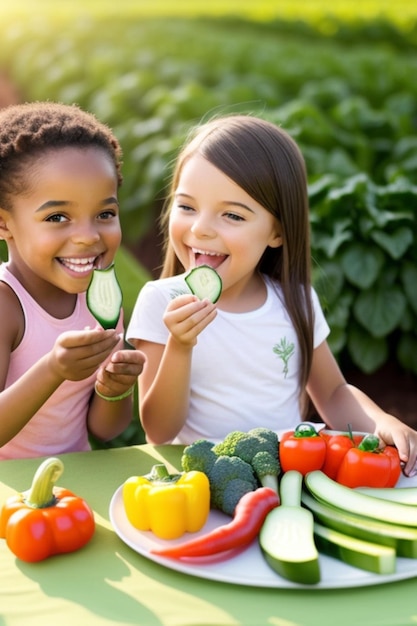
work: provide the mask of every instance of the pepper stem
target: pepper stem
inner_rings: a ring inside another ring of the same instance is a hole
[[[53,487],[56,482],[63,472],[64,466],[61,460],[57,458],[52,457],[45,460],[38,468],[34,475],[31,487],[25,494],[25,503],[32,508],[45,508],[54,505],[56,501],[53,491]]]
[[[155,464],[151,469],[150,473],[146,477],[149,481],[153,482],[174,483],[178,481],[181,477],[181,473],[173,474],[169,474],[167,467],[163,464]]]

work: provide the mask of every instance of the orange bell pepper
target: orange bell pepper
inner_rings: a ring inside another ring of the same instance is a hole
[[[37,562],[53,555],[75,551],[85,545],[92,538],[95,528],[95,524],[93,512],[84,500],[63,487],[53,486],[63,471],[63,462],[56,458],[48,458],[39,467],[34,476],[31,488],[25,492],[14,495],[7,499],[0,512],[0,537],[5,539],[10,550],[20,559],[27,562]]]

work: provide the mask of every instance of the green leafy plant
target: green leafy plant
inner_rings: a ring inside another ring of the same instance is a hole
[[[375,185],[368,176],[360,174],[343,181],[340,186],[328,183],[327,192],[323,193],[324,184],[318,184],[311,191],[313,246],[315,253],[315,284],[325,308],[332,331],[330,342],[335,353],[347,350],[356,366],[365,372],[373,372],[387,360],[392,350],[404,369],[416,372],[417,328],[417,297],[413,281],[417,280],[416,255],[417,229],[413,207],[417,207],[417,186],[403,179],[383,187]]]

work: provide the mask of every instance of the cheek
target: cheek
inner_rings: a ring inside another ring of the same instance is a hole
[[[116,226],[106,233],[103,237],[106,241],[108,246],[114,249],[118,249],[121,244],[122,240],[122,232],[120,226]]]
[[[171,219],[169,223],[169,237],[174,247],[181,243],[185,229],[183,224],[181,220],[177,219]]]

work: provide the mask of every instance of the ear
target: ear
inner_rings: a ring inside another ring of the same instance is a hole
[[[10,216],[10,212],[9,212],[4,209],[0,207],[0,239],[8,241],[12,236],[7,224],[8,224],[8,220]]]
[[[277,248],[283,245],[282,233],[281,224],[277,221],[277,222],[269,240],[268,246],[272,248]]]

